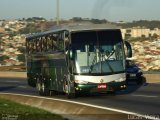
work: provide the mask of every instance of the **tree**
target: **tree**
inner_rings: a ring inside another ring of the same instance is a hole
[[[25,47],[19,47],[18,49],[21,53],[25,53]]]
[[[80,22],[84,20],[80,17],[74,17],[71,19],[75,22]]]
[[[157,39],[159,37],[155,32],[152,37],[154,38],[152,39]]]
[[[18,54],[18,60],[22,62],[25,62],[25,55],[24,54],[20,54],[19,56]]]

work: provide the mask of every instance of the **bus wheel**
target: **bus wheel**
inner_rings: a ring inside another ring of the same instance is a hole
[[[53,90],[50,91],[50,96],[53,96],[58,95],[58,92]]]
[[[45,89],[45,85],[44,82],[43,82],[39,80],[37,80],[36,86],[39,93],[39,95],[44,96],[49,96],[50,95],[50,91],[47,89]]]
[[[42,88],[41,83],[39,79],[38,80],[37,78],[36,87],[38,91],[39,95],[41,95]]]
[[[42,95],[45,96],[50,96],[50,90],[45,88],[45,84],[46,83],[42,82]]]
[[[76,93],[72,93],[71,90],[70,84],[64,84],[64,90],[66,95],[68,99],[71,99],[76,98]]]

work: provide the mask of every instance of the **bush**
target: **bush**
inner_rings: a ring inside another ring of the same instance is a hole
[[[25,53],[25,47],[19,47],[18,49],[21,53]]]
[[[5,55],[1,56],[0,57],[0,62],[4,61],[5,60],[11,58],[9,56]]]
[[[18,60],[22,62],[25,62],[25,55],[24,54],[20,54],[19,56],[18,54]]]

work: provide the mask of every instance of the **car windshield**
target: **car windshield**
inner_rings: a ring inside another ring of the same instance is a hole
[[[107,73],[111,74],[112,73],[123,72],[125,69],[124,55],[124,51],[123,44],[120,31],[118,30],[107,30],[105,31],[89,31],[72,33],[71,37],[72,43],[72,51],[74,55],[74,62],[75,66],[74,73],[78,73],[82,74],[86,73],[87,74],[102,74]]]

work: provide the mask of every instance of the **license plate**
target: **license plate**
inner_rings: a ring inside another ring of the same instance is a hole
[[[98,88],[99,89],[107,88],[107,85],[105,84],[100,84],[97,86]]]
[[[136,74],[130,74],[131,77],[136,77]]]

